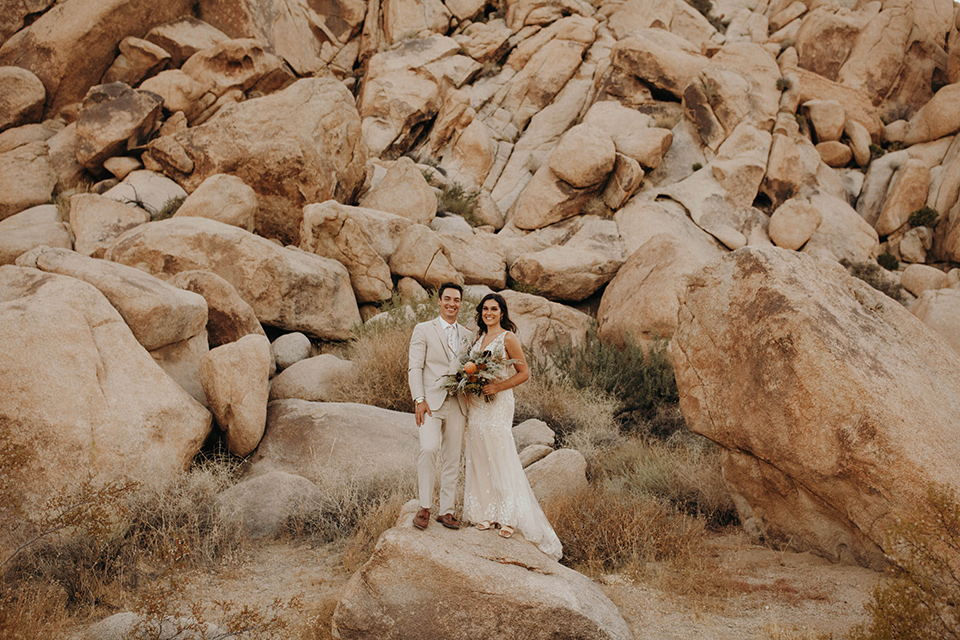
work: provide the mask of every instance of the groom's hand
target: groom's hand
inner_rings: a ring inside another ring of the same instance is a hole
[[[425,401],[420,401],[416,406],[416,410],[415,415],[416,423],[418,427],[422,426],[424,419],[424,414],[428,415],[432,417],[432,413],[429,408]]]

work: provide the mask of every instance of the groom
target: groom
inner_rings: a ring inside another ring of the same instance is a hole
[[[441,386],[441,376],[455,370],[459,352],[469,344],[470,331],[456,323],[462,299],[462,286],[448,282],[441,285],[438,296],[440,316],[430,321],[417,324],[413,331],[409,348],[408,379],[416,410],[416,423],[419,429],[420,449],[417,465],[420,509],[412,521],[416,528],[425,529],[429,523],[437,471],[438,453],[441,466],[439,500],[437,521],[450,529],[458,529],[461,525],[453,515],[466,411],[465,401],[461,396],[451,397]]]

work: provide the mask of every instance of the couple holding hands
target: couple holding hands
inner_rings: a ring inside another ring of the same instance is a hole
[[[504,298],[495,292],[485,295],[476,309],[477,336],[457,322],[462,300],[462,286],[445,282],[439,289],[439,317],[415,326],[409,348],[409,383],[416,407],[416,422],[419,428],[420,448],[417,466],[420,509],[412,522],[421,530],[429,525],[439,460],[439,500],[437,521],[450,529],[459,529],[461,523],[453,516],[461,451],[465,440],[466,470],[463,519],[480,530],[499,528],[499,535],[507,539],[517,531],[555,561],[561,557],[561,544],[539,505],[521,464],[513,437],[514,398],[512,388],[529,379],[530,374]],[[467,398],[464,394],[450,395],[442,380],[454,374],[465,350],[474,359],[492,359],[507,363],[505,379],[486,382],[480,392],[484,398]]]

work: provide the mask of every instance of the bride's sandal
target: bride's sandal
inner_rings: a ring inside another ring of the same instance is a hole
[[[513,527],[506,525],[501,525],[499,533],[500,537],[505,538],[510,538],[514,533]]]
[[[488,521],[483,521],[475,524],[475,528],[481,531],[484,531],[493,528],[493,525]]]

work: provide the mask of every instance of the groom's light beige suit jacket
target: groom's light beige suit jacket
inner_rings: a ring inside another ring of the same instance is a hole
[[[413,399],[424,397],[431,412],[439,409],[447,396],[447,392],[441,387],[443,375],[455,372],[458,362],[457,354],[450,351],[442,321],[439,317],[430,321],[417,324],[414,328],[409,347],[409,367],[408,371],[409,385]],[[472,335],[468,329],[456,324],[459,339],[458,352],[469,348]],[[461,395],[457,399],[462,413],[466,414],[466,402]]]

